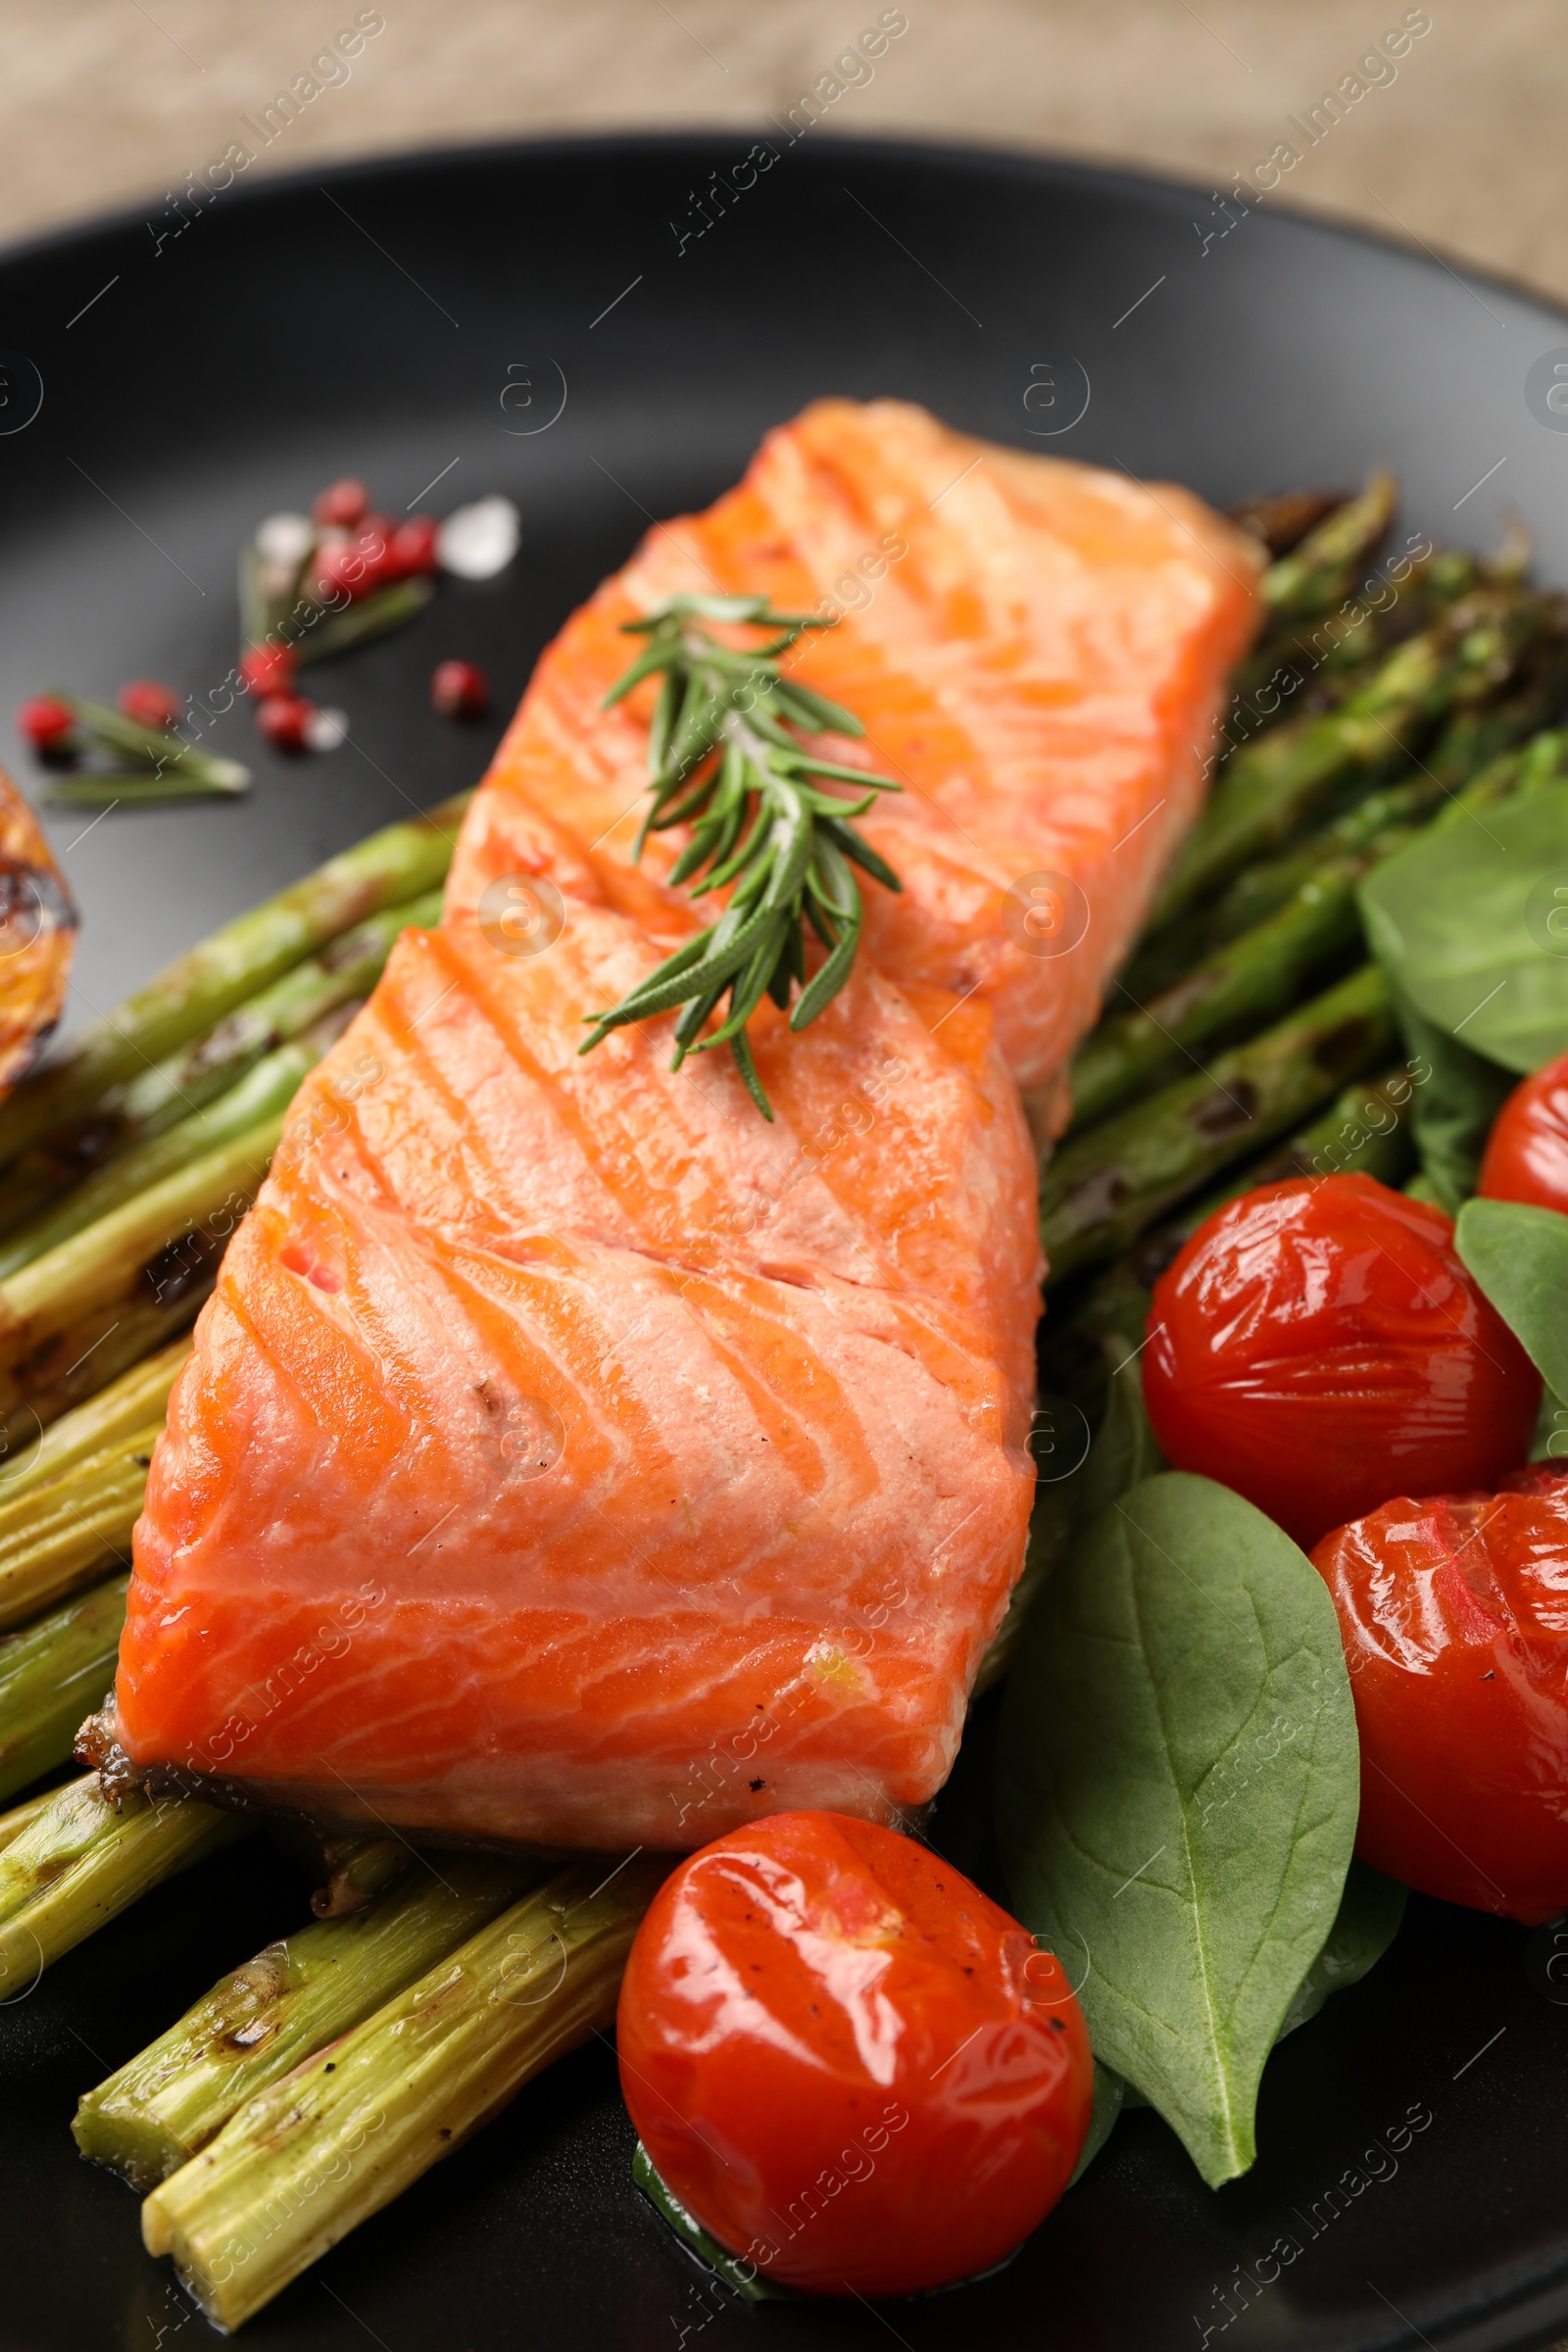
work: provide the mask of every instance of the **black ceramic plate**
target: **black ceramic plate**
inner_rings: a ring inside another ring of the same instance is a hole
[[[1546,577],[1568,581],[1567,421],[1546,403],[1568,319],[1512,290],[1266,207],[1235,222],[1205,193],[1010,157],[803,137],[759,174],[742,136],[541,144],[378,166],[220,195],[173,237],[172,212],[71,234],[0,263],[0,710],[50,679],[100,693],[149,673],[212,700],[235,658],[234,551],[255,520],[351,468],[394,511],[506,489],[523,511],[524,552],[507,579],[447,590],[413,630],[315,675],[353,721],[350,746],[292,767],[262,753],[241,711],[219,720],[215,739],[259,771],[247,803],[51,824],[84,915],[76,1012],[104,1006],[176,949],[375,825],[477,778],[495,730],[460,731],[428,712],[428,671],[447,653],[478,659],[508,709],[547,637],[655,516],[709,500],[738,474],[763,429],[822,391],[915,398],[969,431],[1190,483],[1212,500],[1398,467],[1408,529],[1484,543],[1509,504],[1529,516]],[[1477,2352],[1535,2345],[1568,2326],[1568,2014],[1533,1985],[1521,1931],[1418,1900],[1389,1960],[1283,2046],[1267,2073],[1255,2173],[1211,2194],[1152,2114],[1124,2117],[1105,2155],[1002,2277],[952,2296],[883,2307],[737,2309],[697,2276],[634,2192],[612,2052],[596,2043],[527,2090],[507,2115],[297,2282],[245,2332],[251,2346],[449,2352],[521,2340],[629,2352],[762,2334],[777,2347],[1053,2345],[1102,2352],[1365,2352],[1420,2343]],[[283,1866],[249,1846],[155,1895],[0,2016],[0,2344],[9,2352],[196,2344],[206,2327],[139,2245],[136,2203],[114,2178],[78,2164],[67,2131],[75,2098],[231,1965],[302,1917],[302,1892]],[[955,1859],[984,1872],[985,1708],[933,1826]],[[743,193],[701,202],[715,170]]]

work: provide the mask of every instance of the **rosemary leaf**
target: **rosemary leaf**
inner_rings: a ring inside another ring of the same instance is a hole
[[[849,979],[864,924],[856,866],[892,892],[902,887],[889,863],[858,834],[853,822],[898,783],[820,757],[803,738],[830,731],[855,740],[864,733],[855,714],[780,673],[779,662],[807,630],[830,625],[817,615],[775,612],[763,595],[677,597],[624,630],[648,642],[604,701],[612,709],[647,678],[663,673],[646,747],[652,798],[632,854],[639,859],[649,833],[686,825],[691,833],[669,874],[675,887],[694,882],[692,898],[732,886],[729,903],[712,926],[686,942],[612,1008],[588,1016],[587,1054],[612,1030],[679,1009],[671,1066],[726,1044],[750,1095],[765,1119],[773,1116],[747,1041],[746,1024],[765,995],[788,1013],[792,1032],[814,1020]],[[765,643],[739,647],[720,642],[705,623],[768,630]],[[813,974],[807,959],[807,925],[825,954]],[[729,1004],[716,1029],[706,1030],[727,990]],[[824,782],[853,786],[854,799],[823,790]]]

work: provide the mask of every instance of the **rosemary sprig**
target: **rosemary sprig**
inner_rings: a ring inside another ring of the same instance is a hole
[[[144,725],[112,707],[51,687],[49,696],[73,711],[79,735],[121,762],[136,762],[134,769],[81,767],[52,781],[46,795],[52,803],[84,806],[228,797],[245,793],[251,782],[250,771],[240,762],[203,751],[176,735]]]
[[[649,832],[688,824],[692,835],[668,876],[678,886],[707,867],[692,897],[734,885],[721,918],[682,946],[609,1012],[587,1016],[595,1027],[578,1052],[587,1053],[612,1030],[684,1006],[675,1028],[672,1063],[727,1043],[751,1097],[766,1119],[774,1116],[751,1055],[745,1025],[765,992],[788,1013],[791,1031],[802,1030],[820,1013],[849,978],[862,928],[863,907],[855,865],[894,892],[902,888],[894,871],[850,822],[898,783],[818,758],[800,738],[827,731],[859,738],[864,728],[851,712],[780,674],[779,659],[808,629],[832,625],[821,617],[775,612],[764,596],[687,595],[623,627],[649,642],[604,701],[608,710],[655,672],[663,679],[650,730],[648,756],[653,800],[632,854],[639,858]],[[714,638],[708,622],[772,631],[761,645],[731,647]],[[807,924],[827,953],[808,977]],[[860,797],[847,800],[820,788],[820,779],[857,786]],[[727,990],[728,1009],[718,1028],[703,1031]]]

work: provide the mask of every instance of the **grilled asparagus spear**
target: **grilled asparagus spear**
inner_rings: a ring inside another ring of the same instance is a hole
[[[419,816],[383,829],[190,949],[79,1040],[17,1088],[0,1108],[0,1155],[7,1159],[93,1107],[102,1096],[202,1034],[327,942],[384,907],[402,905],[436,887],[448,870],[457,824],[470,795],[464,794]]]
[[[193,1798],[149,1799],[132,1791],[112,1804],[93,1773],[57,1790],[22,1834],[0,1851],[0,1997],[14,1998],[28,1988],[43,1970],[148,1890],[256,1828],[253,1816],[212,1808]]]
[[[239,2109],[348,2032],[456,1949],[544,1874],[544,1867],[481,1855],[456,1854],[417,1864],[372,1907],[346,1917],[315,1921],[227,1975],[162,2036],[81,2099],[73,2131],[81,2153],[119,2172],[140,2192],[164,2180],[210,2141]]]
[[[8,1233],[108,1160],[154,1139],[227,1094],[264,1058],[354,1005],[372,989],[402,929],[434,924],[440,913],[441,892],[433,890],[413,901],[386,908],[335,938],[184,1047],[101,1096],[89,1111],[25,1150],[0,1176],[0,1233]]]
[[[1151,924],[1162,925],[1228,879],[1251,858],[1278,847],[1349,777],[1385,775],[1404,761],[1435,721],[1458,707],[1486,700],[1511,674],[1525,649],[1545,630],[1551,614],[1546,600],[1516,590],[1485,589],[1462,601],[1442,622],[1401,643],[1339,710],[1321,717],[1289,721],[1242,748],[1227,764],[1204,811],[1178,854],[1155,901]]]
[[[1044,1173],[1040,1193],[1041,1233],[1053,1284],[1079,1268],[1117,1256],[1156,1218],[1237,1159],[1256,1151],[1316,1111],[1351,1078],[1389,1059],[1397,1032],[1386,985],[1377,967],[1368,964],[1251,1041],[1216,1056],[1206,1071],[1182,1079],[1061,1147]]]
[[[0,1802],[70,1760],[77,1728],[113,1679],[120,1636],[124,1617],[128,1578],[121,1574],[74,1597],[21,1629],[0,1637]]]
[[[667,1865],[657,1857],[633,1858],[617,1870],[601,1857],[573,1865],[502,1914],[346,2035],[241,2109],[205,2149],[153,2191],[143,2206],[143,2236],[150,2252],[172,2254],[184,2283],[214,2325],[231,2329],[268,2302],[301,2271],[491,2118],[532,2076],[612,2021],[621,1974],[636,1928]]]

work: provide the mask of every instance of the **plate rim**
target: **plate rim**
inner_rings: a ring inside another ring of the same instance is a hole
[[[445,141],[324,160],[318,167],[292,167],[220,191],[248,207],[320,186],[323,179],[354,182],[390,172],[432,174],[466,165],[621,154],[652,157],[740,137],[756,125],[697,124],[650,129],[570,131]],[[1160,200],[1168,206],[1201,199],[1201,178],[1086,158],[1054,148],[934,138],[910,132],[882,133],[833,132],[817,144],[847,157],[991,170]],[[1454,276],[1465,289],[1489,287],[1553,317],[1568,329],[1568,292],[1560,297],[1506,271],[1480,266],[1420,240],[1411,243],[1357,220],[1288,202],[1276,203],[1268,190],[1253,208],[1267,218],[1403,261],[1424,271]],[[0,271],[49,258],[72,246],[144,226],[150,195],[0,243]]]

